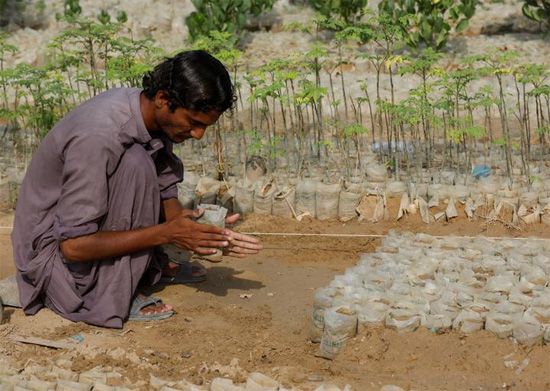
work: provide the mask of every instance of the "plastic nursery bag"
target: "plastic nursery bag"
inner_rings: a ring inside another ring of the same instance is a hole
[[[315,297],[313,306],[313,310],[311,322],[310,334],[310,338],[312,342],[319,343],[322,337],[324,329],[324,315],[326,308],[331,307],[334,297],[334,289],[328,288],[318,288],[315,293]]]
[[[200,209],[204,209],[204,212],[197,220],[198,223],[212,225],[223,228],[225,227],[225,220],[228,210],[222,206],[210,204],[201,204],[197,207]]]
[[[344,306],[340,307],[335,307],[325,310],[324,319],[324,332],[321,340],[319,356],[330,359],[334,359],[345,343],[348,339],[355,336],[357,331],[357,316],[355,312],[348,307]]]
[[[204,209],[204,212],[197,220],[198,223],[212,225],[223,228],[225,227],[225,220],[228,210],[222,206],[210,204],[201,204],[197,207],[200,209]],[[222,250],[217,249],[216,253],[211,255],[196,255],[196,257],[212,262],[220,262],[222,259]]]

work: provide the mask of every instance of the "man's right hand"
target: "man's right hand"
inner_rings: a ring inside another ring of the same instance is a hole
[[[202,255],[208,255],[215,254],[217,248],[224,248],[228,246],[231,238],[231,231],[219,227],[198,223],[194,220],[202,215],[202,210],[183,210],[166,224],[171,242],[180,247]]]

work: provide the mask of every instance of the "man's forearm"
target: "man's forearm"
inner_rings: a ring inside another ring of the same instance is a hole
[[[171,198],[163,201],[164,216],[166,221],[169,221],[179,215],[184,208],[183,207],[177,198]]]
[[[127,231],[100,231],[96,233],[75,238],[68,239],[61,242],[60,247],[62,253],[65,259],[69,262],[85,262],[103,259],[107,259],[150,249],[156,246],[170,243],[170,239],[165,224],[160,224],[155,226]]]

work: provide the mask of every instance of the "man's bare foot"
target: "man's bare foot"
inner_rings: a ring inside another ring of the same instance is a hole
[[[168,312],[173,310],[173,306],[162,303],[157,303],[159,304],[151,305],[147,306],[141,309],[139,312],[141,315],[145,315],[158,314]],[[147,298],[145,295],[139,294],[138,293],[138,297],[143,300]]]

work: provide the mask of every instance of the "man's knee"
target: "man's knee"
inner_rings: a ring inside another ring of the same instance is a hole
[[[126,150],[122,157],[116,172],[115,175],[122,175],[126,178],[132,178],[133,181],[141,179],[146,181],[156,179],[156,170],[152,159],[145,149],[140,144],[135,144]]]

